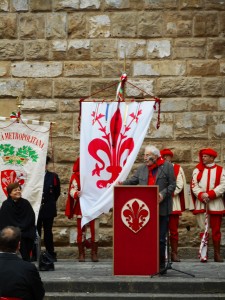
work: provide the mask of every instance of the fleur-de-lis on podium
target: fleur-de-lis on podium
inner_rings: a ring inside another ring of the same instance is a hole
[[[96,184],[98,188],[105,188],[111,185],[117,178],[126,162],[128,156],[132,151],[134,147],[134,141],[132,137],[128,137],[128,133],[131,128],[133,122],[137,123],[139,115],[141,115],[142,111],[138,109],[136,113],[132,113],[129,115],[130,121],[127,125],[123,125],[121,113],[119,104],[117,108],[110,121],[110,129],[107,133],[107,128],[101,123],[102,119],[105,115],[94,111],[92,112],[93,122],[92,121],[93,127],[96,123],[100,126],[98,130],[102,132],[103,134],[101,138],[96,138],[91,141],[88,146],[88,152],[97,162],[94,169],[92,171],[92,176],[96,175],[100,177],[101,171],[105,169],[109,173],[111,173],[111,177],[107,180],[98,180]],[[108,161],[104,160],[102,154],[102,159],[98,152],[102,153],[103,152],[107,155]],[[126,150],[128,153],[124,154]]]
[[[121,215],[124,224],[135,233],[136,233],[144,227],[148,222],[150,218],[150,213],[149,209],[145,203],[141,200],[137,199],[132,199],[125,204],[122,210],[122,217]]]

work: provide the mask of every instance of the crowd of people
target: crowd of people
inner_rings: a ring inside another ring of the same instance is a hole
[[[193,172],[190,186],[191,198],[188,194],[185,175],[181,165],[173,163],[174,153],[169,149],[159,149],[154,146],[145,146],[144,163],[138,167],[134,175],[122,182],[116,182],[120,185],[157,185],[159,189],[158,199],[159,207],[159,247],[160,269],[165,268],[166,258],[166,248],[170,247],[171,262],[181,262],[178,254],[179,232],[179,219],[183,211],[189,209],[195,216],[200,230],[200,240],[207,244],[209,237],[209,232],[205,233],[206,223],[206,214],[208,224],[211,229],[215,262],[223,262],[220,250],[222,217],[225,213],[224,197],[225,191],[225,169],[215,163],[217,152],[209,147],[199,151],[199,162]],[[37,234],[41,237],[43,227],[44,235],[43,239],[46,251],[54,261],[58,260],[54,248],[52,228],[54,220],[57,214],[56,203],[60,195],[60,180],[56,173],[48,171],[48,164],[51,157],[47,157],[42,199],[36,227],[35,223],[35,215],[30,202],[22,197],[21,187],[18,182],[11,183],[7,187],[8,198],[3,203],[0,209],[0,275],[1,279],[0,290],[0,296],[6,295],[13,297],[15,289],[9,287],[7,291],[4,290],[7,285],[3,284],[2,277],[6,281],[12,272],[16,270],[10,281],[13,285],[14,280],[20,280],[24,273],[33,275],[29,279],[29,290],[33,295],[23,299],[42,299],[44,295],[44,289],[36,267],[30,263],[31,254],[34,249],[33,245]],[[70,179],[65,211],[65,215],[70,219],[76,216],[77,232],[76,240],[79,254],[78,260],[85,263],[85,248],[91,248],[91,258],[92,262],[98,262],[99,222],[98,218],[89,222],[91,238],[86,238],[87,226],[81,227],[82,214],[80,203],[81,190],[80,181],[80,157],[74,161],[73,172]],[[201,262],[208,262],[208,252],[199,257]],[[34,290],[39,285],[39,294],[35,294]],[[9,264],[3,264],[3,260],[8,260]],[[20,252],[21,260],[16,254]]]

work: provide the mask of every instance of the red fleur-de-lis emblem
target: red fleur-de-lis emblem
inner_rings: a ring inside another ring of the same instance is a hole
[[[129,229],[135,233],[139,231],[147,224],[150,219],[150,211],[148,207],[142,200],[138,199],[132,199],[125,203],[121,211],[121,218],[123,222]]]
[[[110,121],[110,128],[108,133],[107,128],[103,124],[103,120],[104,114],[93,111],[92,114],[93,119],[92,121],[92,125],[98,124],[100,127],[97,129],[102,132],[101,138],[96,138],[91,141],[88,146],[88,152],[97,162],[94,169],[92,171],[92,176],[100,176],[102,171],[104,170],[111,174],[111,178],[104,180],[98,180],[96,184],[98,188],[105,188],[110,186],[117,178],[126,162],[127,158],[134,148],[134,139],[128,136],[132,125],[132,123],[137,123],[140,115],[142,114],[142,110],[138,109],[136,113],[131,113],[129,116],[129,120],[126,125],[123,125],[121,113],[119,104],[117,108]]]

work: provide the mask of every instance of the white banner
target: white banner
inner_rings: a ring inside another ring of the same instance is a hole
[[[132,102],[128,103],[122,102],[118,103],[112,102],[113,103],[82,102],[80,149],[80,165],[81,187],[81,196],[80,200],[82,213],[82,225],[83,225],[94,219],[103,213],[107,213],[113,205],[113,187],[115,183],[126,179],[131,169],[142,144],[150,124],[154,109],[154,101],[145,101],[143,102]]]
[[[43,125],[31,125],[9,121],[0,121],[0,180],[1,184],[0,189],[0,206],[7,197],[7,193],[6,188],[9,183],[19,182],[22,187],[22,197],[29,200],[34,210],[36,217],[37,218],[42,197],[43,185],[45,172],[46,158],[48,145],[50,122]]]

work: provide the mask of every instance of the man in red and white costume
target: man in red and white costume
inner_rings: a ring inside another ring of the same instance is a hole
[[[180,262],[180,260],[178,256],[178,248],[179,236],[178,232],[179,222],[179,216],[181,216],[183,211],[189,208],[189,199],[187,191],[186,180],[186,178],[184,172],[182,168],[179,164],[174,164],[173,162],[174,171],[176,179],[176,188],[173,194],[173,207],[172,212],[169,217],[169,229],[170,235],[171,257],[171,261],[176,262]],[[166,148],[162,150],[161,149],[160,153],[163,159],[168,160],[166,161],[172,162],[173,155],[174,155],[172,151],[170,149]]]
[[[190,204],[190,208],[197,217],[198,224],[202,232],[200,234],[200,239],[204,235],[205,223],[204,215],[206,211],[206,205],[208,206],[208,210],[209,222],[212,232],[212,237],[214,249],[214,262],[224,262],[220,255],[220,251],[221,231],[220,231],[222,219],[223,214],[225,214],[225,208],[224,204],[223,197],[225,190],[225,169],[214,162],[214,161],[217,156],[217,152],[210,148],[202,149],[199,153],[199,157],[200,163],[196,167],[193,172],[192,177],[191,187],[192,197],[193,201]],[[207,257],[205,261],[201,260],[203,262],[207,262]]]
[[[80,193],[81,195],[80,188],[81,190],[80,183],[80,157],[74,163],[73,169],[73,173],[71,177],[69,185],[68,196],[66,204],[65,214],[70,220],[74,215],[77,216],[77,242],[79,254],[79,261],[84,263],[85,259],[85,247],[91,247],[91,260],[94,262],[98,262],[98,255],[97,257],[98,252],[99,230],[99,219],[97,218],[89,222],[90,229],[91,235],[91,245],[89,245],[89,241],[86,238],[86,230],[87,226],[81,227],[81,222],[82,214],[80,204]]]

